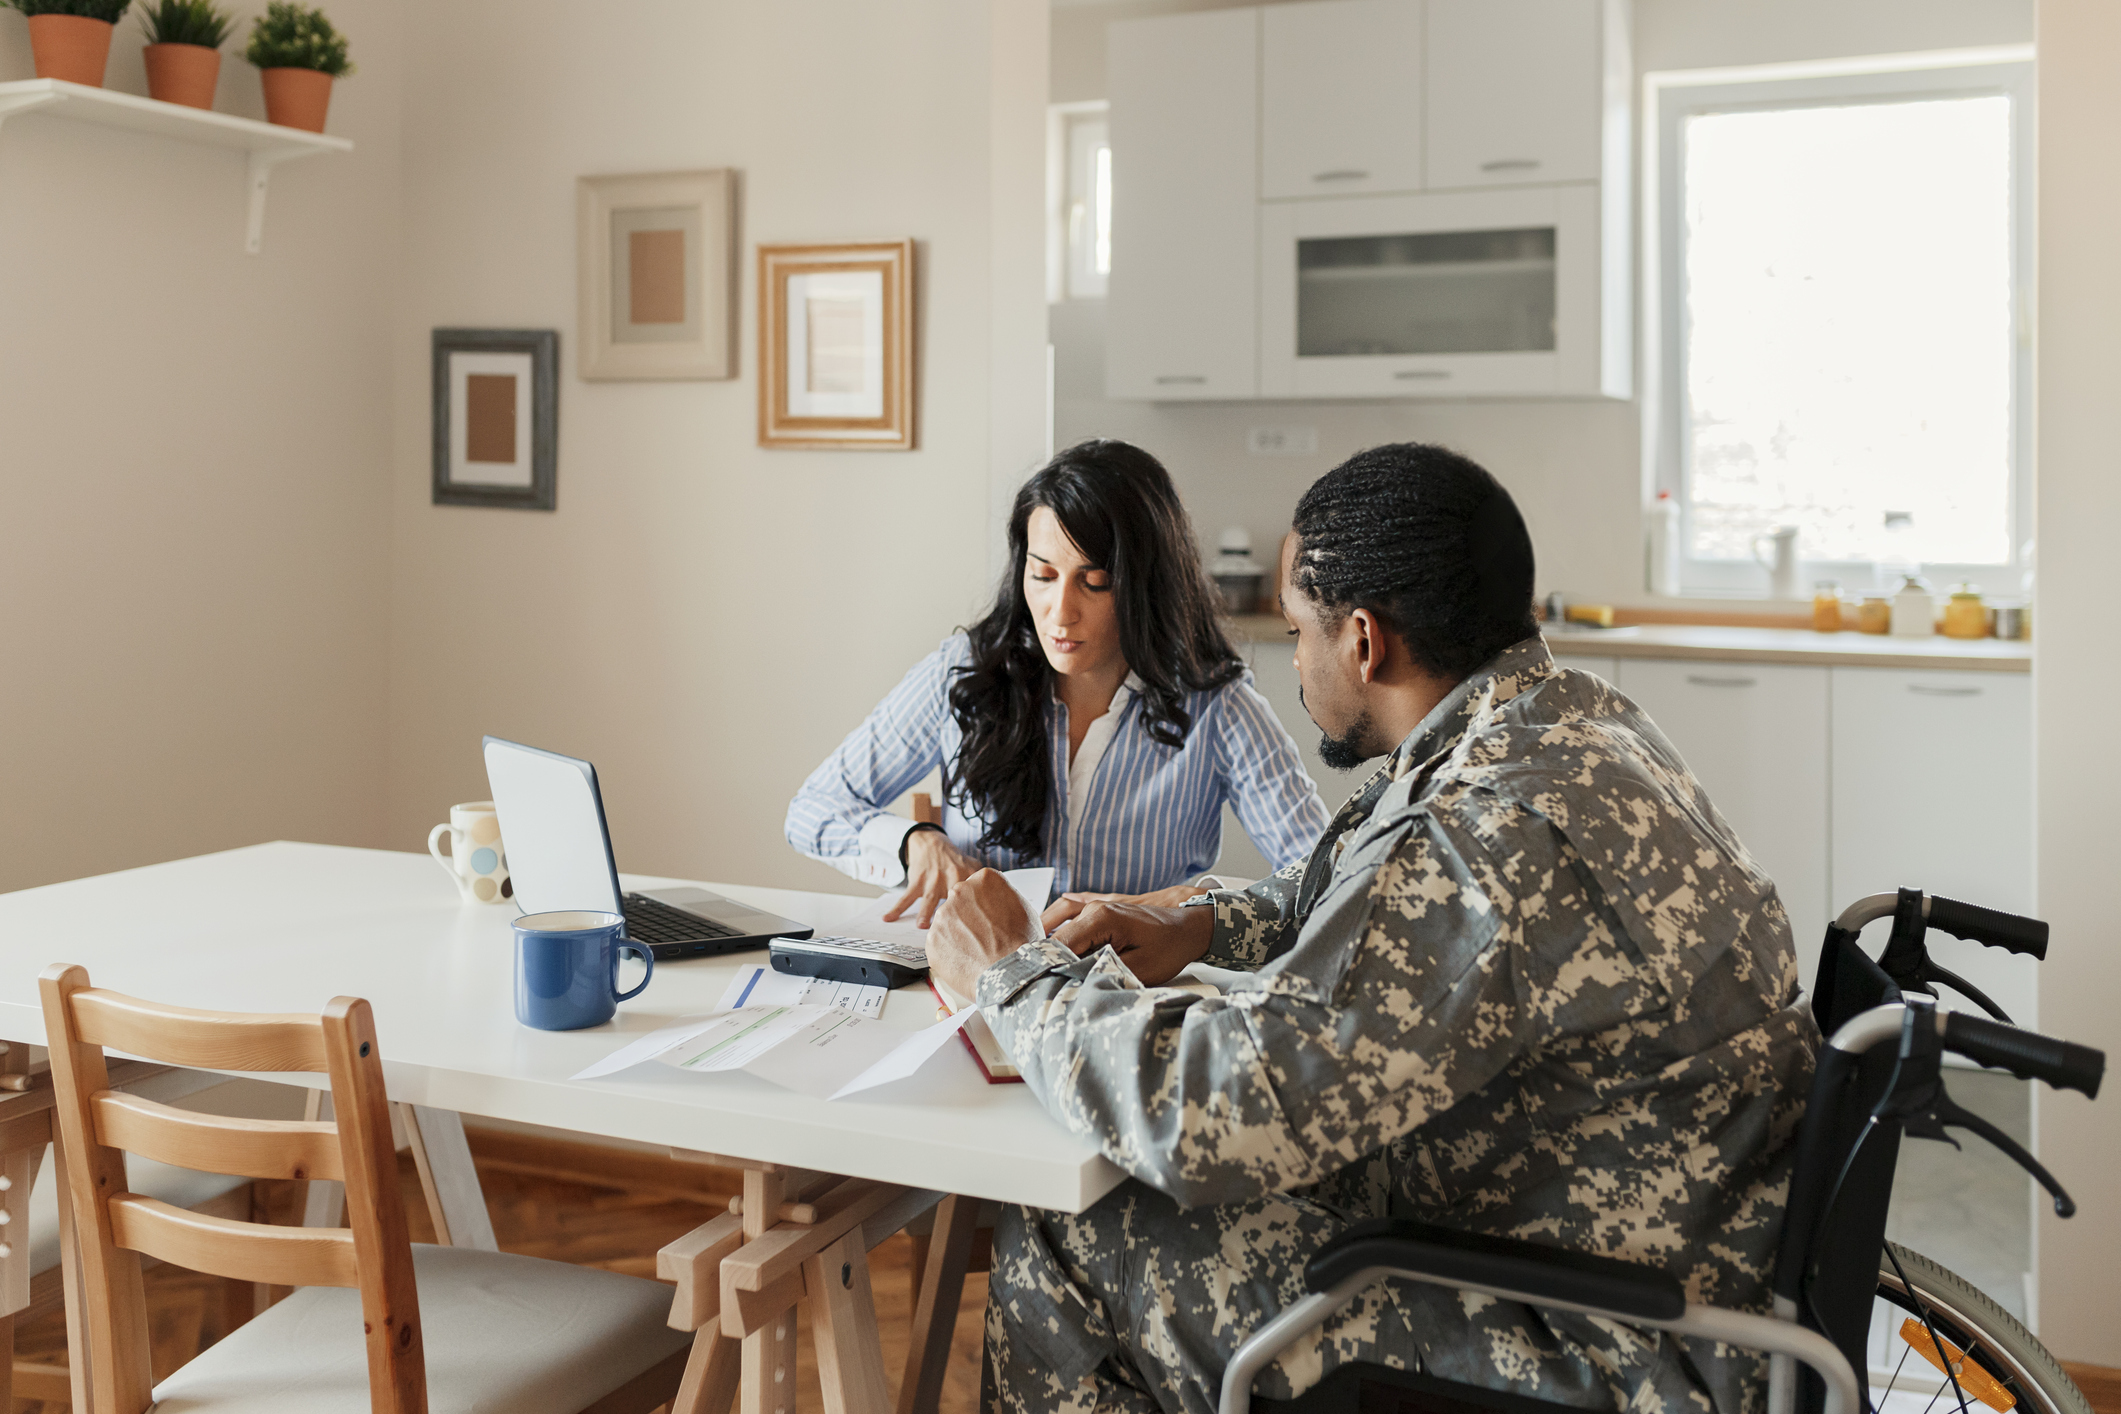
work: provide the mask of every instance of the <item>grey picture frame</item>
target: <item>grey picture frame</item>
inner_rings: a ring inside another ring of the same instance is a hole
[[[559,350],[557,330],[435,328],[431,338],[432,392],[432,504],[549,511],[556,510],[558,365]],[[491,485],[464,481],[453,472],[452,359],[456,354],[528,356],[530,362],[529,481],[527,485]]]

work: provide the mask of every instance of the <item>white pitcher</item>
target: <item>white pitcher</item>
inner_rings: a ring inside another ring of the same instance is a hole
[[[1752,538],[1751,547],[1753,558],[1769,573],[1769,598],[1777,600],[1798,600],[1801,596],[1797,541],[1799,528],[1795,526],[1780,526]],[[1763,540],[1771,542],[1772,558],[1762,558],[1759,545]]]

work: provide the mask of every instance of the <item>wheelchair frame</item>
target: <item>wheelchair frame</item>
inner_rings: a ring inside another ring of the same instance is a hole
[[[1284,1351],[1379,1280],[1399,1278],[1481,1293],[1531,1306],[1569,1311],[1725,1343],[1769,1355],[1768,1414],[1797,1414],[1801,1400],[1797,1365],[1806,1366],[1823,1384],[1823,1414],[1860,1414],[1869,1407],[1856,1369],[1841,1345],[1801,1323],[1798,1301],[1808,1249],[1831,1219],[1840,1186],[1838,1177],[1822,1208],[1807,1203],[1805,1232],[1786,1237],[1778,1260],[1771,1316],[1686,1302],[1677,1280],[1657,1268],[1512,1239],[1481,1237],[1384,1219],[1359,1224],[1313,1256],[1305,1271],[1310,1293],[1262,1324],[1232,1355],[1220,1390],[1219,1414],[1249,1414],[1253,1379]],[[1984,995],[1929,961],[1920,940],[1929,926],[2037,957],[2045,956],[2046,924],[1905,890],[1860,899],[1830,926],[1812,1006],[1830,1028],[1797,1152],[1852,1165],[1900,1089],[1902,1065],[1948,1050],[2017,1074],[2097,1094],[2104,1055],[2004,1025],[1906,1000],[1901,987],[1923,990],[1940,981],[2002,1015]],[[1897,1041],[1898,1052],[1880,1098],[1857,1095],[1867,1114],[1823,1113],[1821,1103],[1842,1080],[1859,1087],[1866,1061]],[[1881,966],[1855,947],[1863,926],[1889,914],[1897,920]],[[2004,1140],[2008,1151],[2055,1195],[2057,1210],[2067,1217],[2074,1205],[2031,1156]],[[1837,1143],[1828,1130],[1861,1118],[1856,1139]],[[1929,1118],[1961,1125],[1946,1097]],[[1892,1129],[1893,1147],[1873,1160],[1891,1166],[1900,1130]],[[1883,1201],[1874,1204],[1878,1240],[1882,1245]],[[1799,1207],[1800,1180],[1792,1175],[1792,1213]],[[1882,998],[1882,1003],[1850,1014],[1854,1004]],[[1807,1200],[1817,1198],[1817,1182],[1806,1186]]]

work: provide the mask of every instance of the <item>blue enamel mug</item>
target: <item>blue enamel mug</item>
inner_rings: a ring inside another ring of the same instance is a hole
[[[624,920],[617,914],[599,911],[558,911],[526,915],[515,920],[515,1009],[519,1022],[537,1029],[570,1030],[599,1025],[613,1018],[618,1002],[637,996],[653,976],[653,959],[648,947],[624,937]],[[622,993],[617,985],[620,955],[630,952],[639,957],[647,969],[638,985]]]

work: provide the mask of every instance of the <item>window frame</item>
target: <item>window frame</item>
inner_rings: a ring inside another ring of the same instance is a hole
[[[1646,389],[1646,501],[1668,491],[1681,510],[1681,596],[1765,598],[1764,570],[1750,561],[1698,559],[1689,554],[1692,508],[1687,496],[1687,351],[1684,294],[1684,192],[1681,135],[1686,118],[1706,113],[2000,95],[2011,99],[2010,283],[2013,291],[2010,435],[2008,561],[2002,564],[1924,563],[1922,571],[1934,587],[1971,579],[1997,595],[2015,593],[2025,567],[2023,550],[2032,522],[2033,372],[2031,328],[2034,242],[2034,85],[2032,45],[1815,63],[1645,74],[1644,327],[1650,335]],[[1875,583],[1875,561],[1804,560],[1803,581],[1838,579],[1848,593]]]
[[[1105,297],[1109,273],[1095,268],[1094,235],[1097,222],[1094,156],[1098,147],[1109,149],[1108,103],[1103,100],[1050,104],[1048,115],[1048,250],[1047,293],[1049,303]]]

